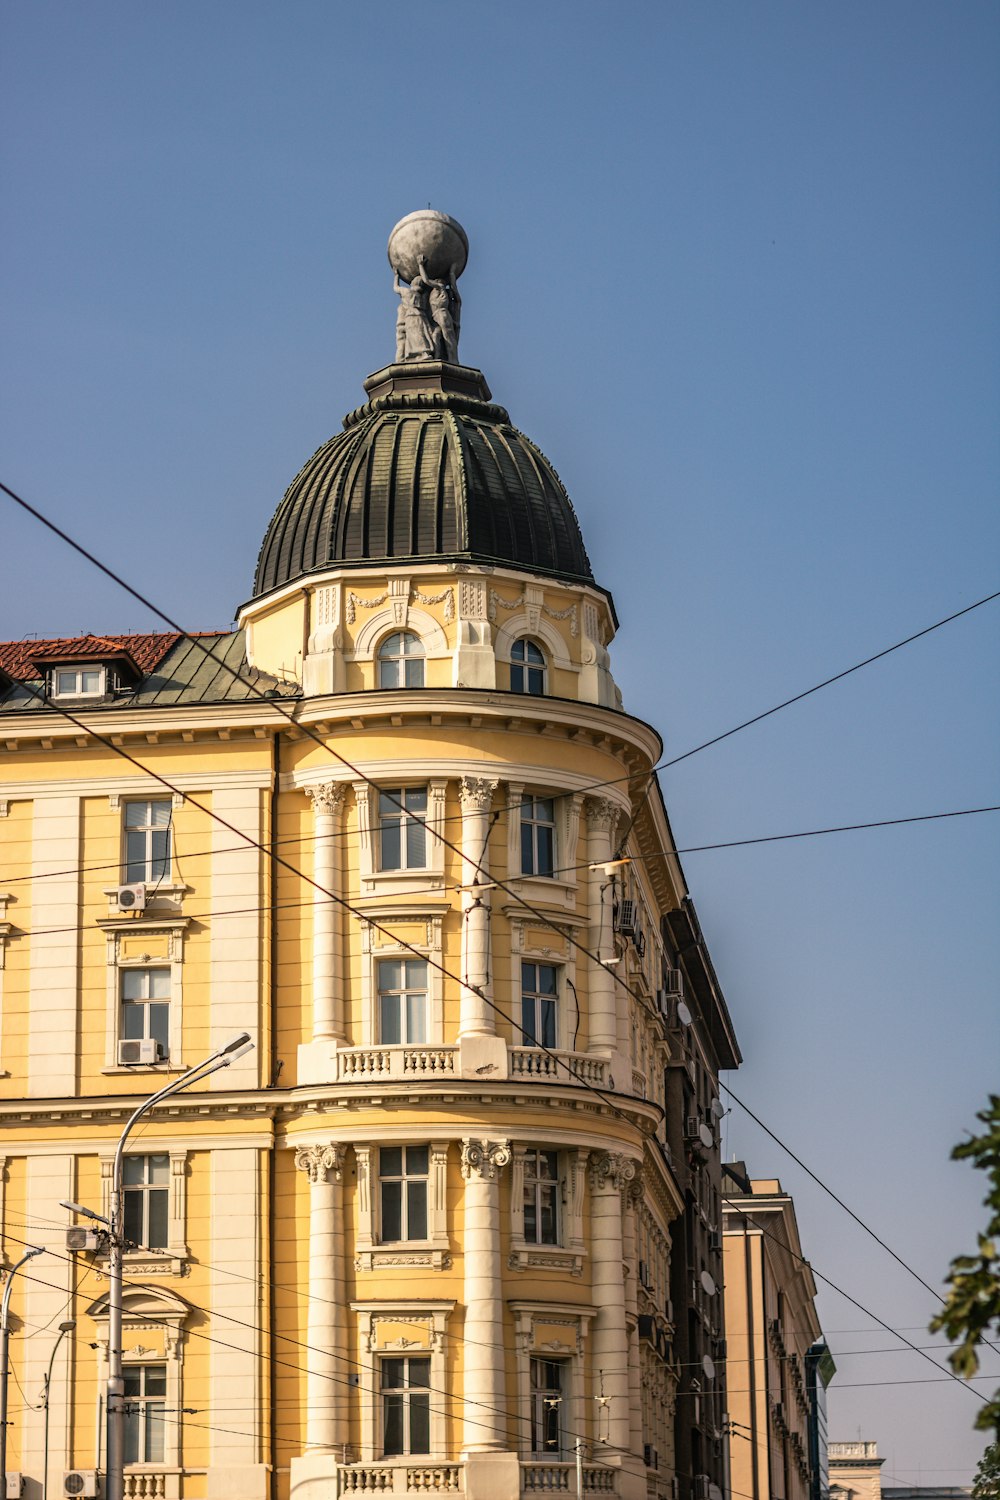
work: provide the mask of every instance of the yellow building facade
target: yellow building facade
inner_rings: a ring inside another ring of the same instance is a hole
[[[592,575],[572,508],[552,468],[495,404],[479,371],[430,361],[392,365],[366,382],[367,401],[295,479],[264,540],[254,592],[233,635],[116,637],[0,644],[0,1144],[5,1267],[43,1245],[14,1281],[8,1464],[33,1495],[99,1492],[106,1455],[102,1393],[108,1370],[107,1248],[63,1202],[107,1214],[114,1148],[128,1115],[144,1097],[245,1029],[255,1050],[151,1114],[130,1140],[125,1167],[126,1494],[192,1500],[327,1500],[345,1493],[443,1491],[498,1500],[575,1488],[578,1457],[585,1492],[657,1500],[709,1492],[698,1476],[675,1473],[670,1229],[684,1209],[665,1128],[667,1065],[684,1051],[684,973],[663,918],[688,896],[652,771],[662,748],[654,730],[624,712],[609,666],[615,609]],[[718,1127],[705,1099],[703,1136]]]

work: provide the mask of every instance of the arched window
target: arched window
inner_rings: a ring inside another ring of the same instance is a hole
[[[424,653],[421,641],[410,632],[394,632],[384,640],[378,651],[379,671],[379,687],[384,689],[397,688],[420,688],[424,686]]]
[[[532,640],[523,637],[516,640],[511,648],[510,671],[510,691],[535,695],[545,695],[545,671],[546,661],[543,652]]]

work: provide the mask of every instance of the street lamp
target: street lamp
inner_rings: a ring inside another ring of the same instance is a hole
[[[109,1255],[108,1279],[109,1283],[109,1370],[106,1386],[106,1409],[107,1423],[106,1500],[124,1500],[124,1389],[122,1349],[123,1317],[124,1192],[123,1187],[123,1157],[127,1139],[138,1120],[166,1098],[226,1067],[253,1048],[254,1044],[248,1032],[240,1032],[209,1056],[149,1097],[129,1117],[120,1136],[114,1159],[108,1227]],[[62,1205],[102,1222],[101,1217],[70,1202]]]
[[[24,1254],[12,1267],[7,1277],[0,1310],[0,1477],[6,1492],[6,1471],[8,1411],[9,1320],[9,1306],[14,1277],[22,1265],[32,1258],[46,1252],[44,1247],[29,1247]]]
[[[58,1337],[52,1349],[47,1372],[44,1381],[44,1431],[42,1500],[47,1500],[48,1492],[50,1400],[52,1375],[56,1354],[65,1335],[75,1329],[77,1320],[71,1319],[58,1324]]]

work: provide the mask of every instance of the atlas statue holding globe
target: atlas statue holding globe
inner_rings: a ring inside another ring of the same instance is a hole
[[[458,363],[461,299],[456,282],[468,262],[468,239],[460,223],[444,213],[428,209],[411,213],[398,222],[388,238],[388,257],[394,273],[394,289],[400,299],[396,328],[396,362],[431,361]]]

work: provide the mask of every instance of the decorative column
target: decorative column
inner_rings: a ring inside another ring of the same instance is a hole
[[[613,905],[614,892],[611,876],[600,870],[590,870],[589,875],[589,947],[602,961],[600,965],[593,965],[588,972],[589,996],[590,1000],[588,1018],[589,1050],[610,1058],[618,1048],[617,1017],[617,984],[613,973],[604,964],[614,960]],[[607,798],[587,798],[585,806],[588,825],[588,852],[590,863],[599,865],[610,862],[614,858],[613,839],[619,815],[618,806]],[[622,1079],[622,1085],[628,1090],[631,1082]]]
[[[496,1453],[507,1448],[504,1363],[499,1351],[503,1346],[503,1319],[499,1181],[498,1172],[512,1160],[511,1141],[465,1139],[462,1145],[461,1167],[465,1183],[464,1210],[465,1319],[463,1411],[464,1415],[463,1454]]]
[[[638,1274],[637,1233],[637,1217],[643,1197],[641,1169],[637,1168],[634,1176],[625,1189],[624,1200],[625,1208],[623,1226],[623,1261],[628,1270],[624,1288],[626,1327],[628,1343],[628,1374],[630,1425],[630,1447],[633,1454],[641,1453],[643,1442],[642,1374],[641,1360],[642,1354],[637,1332],[638,1314],[637,1281]]]
[[[307,1174],[310,1182],[308,1343],[305,1359],[307,1366],[307,1398],[306,1443],[310,1455],[337,1453],[349,1440],[347,1400],[347,1366],[343,1347],[344,1307],[343,1266],[344,1255],[341,1192],[343,1147],[331,1143],[302,1146],[295,1151],[295,1167]]]
[[[623,1192],[636,1177],[637,1163],[625,1154],[594,1152],[590,1160],[591,1210],[590,1219],[590,1242],[593,1302],[597,1310],[593,1328],[592,1355],[595,1378],[603,1371],[604,1395],[609,1398],[608,1443],[625,1454],[630,1452],[631,1426],[629,1407],[628,1342],[625,1311],[625,1291],[623,1267]]]
[[[313,943],[312,966],[313,1010],[313,1041],[344,1041],[344,1024],[341,989],[341,909],[339,903],[322,894],[327,891],[339,896],[338,836],[345,793],[344,784],[327,783],[305,789],[312,802],[314,823],[313,878],[320,890],[313,888]]]
[[[489,852],[490,812],[494,793],[498,784],[496,780],[464,776],[460,784],[460,801],[462,813],[462,909],[463,915],[461,969],[462,979],[459,1037],[495,1035],[494,1013],[484,998],[490,982],[490,929]]]

